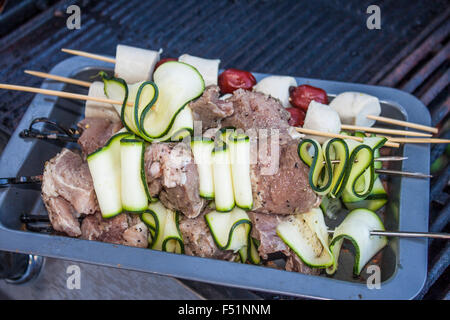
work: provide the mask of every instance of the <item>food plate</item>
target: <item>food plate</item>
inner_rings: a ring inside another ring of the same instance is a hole
[[[377,257],[381,272],[381,286],[367,286],[366,279],[372,284],[376,276],[371,277],[364,268],[361,278],[352,277],[353,254],[346,250],[341,253],[339,271],[333,276],[314,276],[257,266],[169,253],[158,251],[53,235],[22,231],[19,216],[24,213],[45,213],[39,190],[21,187],[12,187],[0,190],[0,250],[19,252],[140,271],[229,286],[289,295],[322,299],[412,299],[419,293],[424,284],[427,271],[427,239],[391,238],[387,247]],[[41,174],[45,162],[58,153],[64,145],[35,140],[24,140],[19,137],[19,132],[27,128],[35,117],[48,117],[72,128],[82,117],[84,103],[40,95],[36,95],[0,157],[0,177],[22,176]],[[429,180],[401,177],[389,177],[390,194],[385,213],[385,226],[387,230],[428,231],[429,189]],[[430,126],[430,115],[425,106],[410,94],[391,88],[322,80],[309,79],[298,77],[296,83],[312,85],[326,90],[331,99],[337,94],[346,91],[362,92],[378,97],[382,106],[382,115]],[[68,77],[76,77],[87,81],[100,70],[110,70],[112,65],[80,57],[74,57],[65,60],[54,67],[50,73]],[[428,144],[417,145],[407,144],[395,150],[393,155],[405,155],[408,159],[392,169],[429,173],[430,148]],[[45,80],[41,88],[74,92],[81,92],[78,87]],[[326,221],[329,227],[333,228],[341,221]],[[258,81],[267,74],[253,73]]]

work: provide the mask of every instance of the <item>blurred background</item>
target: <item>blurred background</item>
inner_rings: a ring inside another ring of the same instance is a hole
[[[256,72],[382,85],[402,89],[416,96],[428,107],[432,117],[432,125],[440,128],[439,137],[450,139],[449,110],[450,2],[446,0],[419,1],[399,0],[369,1],[365,0],[265,1],[221,1],[169,0],[162,1],[114,0],[108,1],[0,0],[0,82],[40,87],[42,79],[24,75],[25,69],[47,72],[59,62],[69,57],[59,49],[68,48],[114,56],[117,43],[152,49],[164,48],[163,57],[177,57],[184,53],[209,58],[221,58],[221,68],[235,68]],[[87,265],[82,266],[88,279],[81,290],[66,290],[65,283],[67,262],[48,258],[39,278],[32,283],[18,286],[0,280],[0,298],[20,298],[147,299],[158,298],[167,299],[198,298],[234,299],[289,298],[162,277],[134,272]],[[430,196],[430,232],[449,231],[448,222],[450,218],[449,191],[449,162],[450,150],[447,145],[433,145],[431,155],[432,173]],[[418,299],[449,299],[449,272],[450,249],[448,243],[436,240],[430,243],[428,280]],[[22,92],[0,91],[0,152],[6,144],[34,95]],[[0,278],[10,277],[24,268],[18,256],[3,252],[0,256]],[[69,14],[65,11],[70,4],[77,4],[81,10],[81,25],[79,29],[69,29],[66,24]],[[381,19],[380,29],[369,29],[366,22],[370,15],[366,10],[371,4],[380,7]]]

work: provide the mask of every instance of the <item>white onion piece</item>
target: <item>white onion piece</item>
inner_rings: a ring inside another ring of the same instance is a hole
[[[211,85],[217,85],[219,69],[220,59],[207,59],[189,55],[190,54],[182,54],[178,59],[178,61],[191,65],[196,68],[203,78],[206,86]]]
[[[308,108],[304,122],[303,128],[326,132],[333,133],[339,133],[341,130],[341,122],[338,113],[334,109],[327,105],[319,103],[315,101],[311,101]],[[305,137],[315,139],[322,144],[330,138],[327,137],[318,136],[312,135],[308,135]]]
[[[87,100],[85,106],[85,118],[104,118],[109,119],[113,121],[120,121],[120,117],[113,105],[107,103],[92,101]],[[90,85],[88,95],[89,97],[93,97],[107,99],[104,90],[104,86],[103,82],[95,81]]]
[[[337,111],[341,119],[342,123],[346,124],[369,127],[374,125],[375,121],[367,118],[367,115],[372,115],[379,116],[381,112],[381,107],[378,98],[367,94],[356,92],[343,92],[331,101],[330,106]]]
[[[264,93],[273,97],[280,100],[281,104],[286,108],[291,106],[289,102],[289,88],[292,86],[296,87],[297,85],[295,78],[287,76],[269,76],[264,78],[255,85],[254,88],[255,91]]]
[[[115,73],[116,77],[124,79],[128,83],[135,83],[140,81],[144,81],[152,79],[152,75],[156,64],[160,59],[161,49],[159,51],[149,50],[123,45],[117,45],[116,54]]]

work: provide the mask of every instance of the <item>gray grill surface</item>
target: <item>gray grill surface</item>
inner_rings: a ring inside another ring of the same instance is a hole
[[[11,10],[21,6],[15,5],[0,16],[0,66],[0,82],[37,86],[43,81],[23,74],[24,69],[48,71],[57,63],[68,56],[59,50],[64,47],[114,56],[116,43],[120,43],[153,49],[164,48],[163,57],[176,57],[184,53],[222,60],[221,68],[231,67],[258,72],[375,84],[400,88],[417,96],[430,108],[433,125],[439,126],[441,137],[450,138],[449,121],[450,102],[448,93],[450,45],[450,9],[447,0],[423,1],[387,0],[374,2],[370,0],[262,1],[136,1],[24,1],[18,1],[26,9],[16,11],[13,20]],[[435,145],[432,150],[431,160],[435,177],[432,181],[430,210],[430,231],[447,231],[450,217],[449,192],[449,148],[445,145]],[[437,240],[430,243],[429,276],[423,292],[417,298],[434,299],[448,298],[449,287],[448,274],[450,251],[449,244]],[[0,151],[20,120],[33,95],[9,91],[0,91]],[[66,29],[66,7],[72,3],[81,6],[81,30]],[[381,30],[368,30],[366,26],[366,7],[376,3],[381,9]],[[265,299],[278,297],[264,294]]]

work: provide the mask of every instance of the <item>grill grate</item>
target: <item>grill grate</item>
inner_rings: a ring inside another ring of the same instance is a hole
[[[130,0],[76,1],[63,0],[59,1],[37,1],[44,5],[33,11],[34,16],[20,26],[14,26],[15,30],[7,34],[1,26],[2,16],[0,14],[0,28],[6,35],[0,38],[0,82],[40,86],[41,80],[23,74],[24,69],[33,69],[45,72],[67,56],[59,50],[63,47],[84,50],[90,52],[114,55],[116,43],[121,43],[155,49],[164,47],[163,57],[178,56],[184,52],[209,58],[221,57],[223,68],[232,67],[259,72],[375,84],[396,87],[414,94],[426,104],[431,112],[433,125],[440,126],[440,137],[450,138],[450,125],[449,121],[450,101],[448,94],[449,62],[450,9],[446,0],[425,1],[391,0],[378,1],[382,15],[382,29],[369,31],[366,27],[366,8],[373,2],[369,0],[265,1],[216,1],[203,5],[193,0],[149,1]],[[437,240],[430,243],[429,276],[424,289],[418,298],[448,298],[449,245]],[[430,231],[448,231],[450,212],[448,183],[450,172],[448,165],[437,169],[431,188]],[[33,95],[9,91],[0,91],[0,150],[19,122]],[[81,8],[81,30],[67,30],[65,10],[69,4],[78,4]],[[432,148],[431,163],[446,162],[447,145],[436,145]],[[47,4],[52,6],[38,14]],[[21,1],[28,4],[36,1]],[[272,295],[265,298],[278,298]]]

